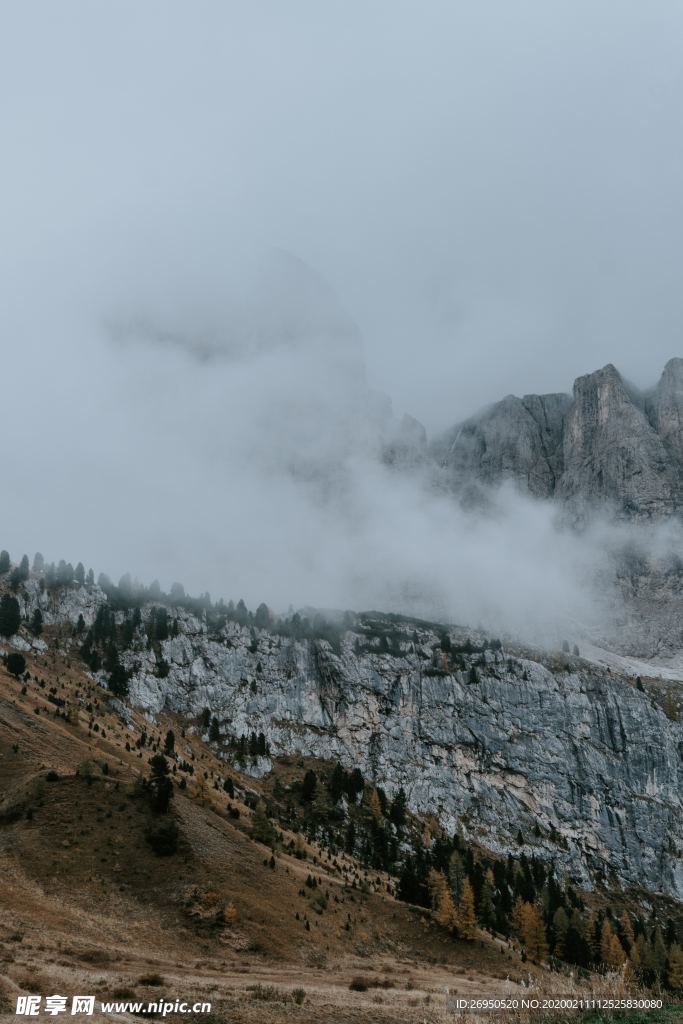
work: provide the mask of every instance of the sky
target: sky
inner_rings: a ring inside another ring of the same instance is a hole
[[[0,0],[0,252],[4,436],[13,440],[4,457],[6,486],[12,495],[3,512],[8,545],[148,576],[182,575],[189,587],[236,596],[223,580],[282,602],[371,598],[374,591],[336,583],[342,565],[366,560],[386,543],[389,501],[409,509],[375,576],[386,581],[397,550],[419,552],[420,495],[394,495],[394,482],[369,473],[363,447],[379,422],[409,412],[433,435],[507,393],[571,390],[573,378],[612,361],[640,387],[653,385],[669,357],[681,354],[683,201],[682,78],[683,10],[668,2],[440,2],[233,2]],[[323,497],[311,491],[311,466],[343,466]]]

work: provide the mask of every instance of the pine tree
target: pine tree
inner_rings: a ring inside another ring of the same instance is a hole
[[[308,770],[305,774],[302,785],[301,795],[303,800],[308,802],[312,801],[316,793],[317,781],[317,777],[314,771]]]
[[[254,810],[252,821],[252,830],[251,834],[253,839],[268,846],[273,846],[277,839],[277,835],[276,831],[267,815],[267,811],[266,804],[261,800],[259,800]]]
[[[575,908],[570,917],[569,926],[565,940],[565,959],[569,962],[587,968],[593,959],[586,933],[586,925],[581,913]]]
[[[152,809],[157,813],[163,814],[168,811],[169,803],[173,793],[173,784],[169,777],[169,767],[165,757],[160,754],[155,754],[150,761],[151,777],[149,783]]]
[[[333,803],[338,803],[344,793],[345,785],[345,774],[344,770],[338,761],[333,770],[328,783],[328,789]]]
[[[454,850],[449,859],[448,872],[448,878],[451,891],[455,901],[459,904],[465,873],[462,858],[458,852]]]
[[[26,662],[24,656],[17,652],[12,652],[7,655],[6,666],[8,671],[17,678],[25,673],[26,667]]]
[[[42,632],[43,626],[43,617],[40,609],[36,608],[33,614],[30,627],[32,632],[35,636],[39,636]]]
[[[477,929],[477,925],[474,896],[471,884],[469,878],[465,878],[462,885],[460,898],[456,912],[456,928],[459,938],[466,940],[471,940],[475,938]]]
[[[555,942],[554,945],[554,955],[562,960],[565,956],[565,946],[567,934],[569,927],[569,919],[563,907],[559,907],[555,912],[552,919]]]
[[[265,629],[269,628],[271,624],[271,615],[266,603],[261,603],[257,609],[254,618],[254,622],[257,627]]]
[[[0,553],[0,574],[4,574],[8,572],[10,568],[10,557],[8,551],[3,549]]]
[[[391,805],[389,813],[389,819],[397,828],[401,828],[406,823],[406,810],[407,800],[405,790],[401,787],[398,792]]]
[[[494,898],[495,883],[492,869],[489,867],[484,874],[480,895],[477,905],[479,919],[485,928],[492,929],[495,923]]]
[[[19,604],[16,598],[6,594],[0,600],[0,635],[11,637],[18,631],[21,623],[21,617]]]

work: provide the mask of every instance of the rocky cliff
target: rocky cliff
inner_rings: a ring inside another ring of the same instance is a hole
[[[572,395],[510,396],[448,432],[431,448],[451,488],[457,492],[510,480],[534,496],[561,498],[584,511],[591,506],[607,506],[623,517],[642,518],[673,515],[683,510],[683,358],[670,359],[655,390],[641,394],[627,384],[612,364],[576,380]]]
[[[392,796],[403,786],[413,809],[433,813],[450,829],[460,828],[493,850],[535,853],[554,862],[580,884],[639,885],[683,900],[683,724],[669,716],[629,679],[596,667],[578,657],[502,648],[499,642],[458,630],[376,614],[360,616],[330,640],[278,634],[277,623],[265,630],[224,621],[217,626],[176,606],[167,610],[178,634],[151,644],[144,628],[153,613],[149,605],[142,609],[142,623],[120,657],[129,672],[130,699],[153,715],[163,708],[195,720],[206,707],[219,720],[222,742],[253,731],[264,733],[273,751],[339,759],[346,767],[358,767]],[[25,585],[23,612],[41,606],[46,623],[69,624],[60,643],[75,650],[80,641],[71,630],[80,613],[89,626],[105,596],[98,588],[74,588],[48,593],[32,579]],[[267,761],[247,765],[247,770],[268,771]]]

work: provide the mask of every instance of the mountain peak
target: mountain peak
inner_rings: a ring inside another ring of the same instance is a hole
[[[535,496],[557,497],[587,506],[609,504],[621,515],[638,518],[677,513],[683,505],[683,358],[674,358],[668,361],[653,397],[642,396],[629,386],[613,363],[575,379],[572,395],[526,395],[521,400],[510,394],[447,433],[448,444],[437,442],[433,450],[442,453],[441,463],[453,490],[467,492],[473,483],[493,485],[509,480]]]

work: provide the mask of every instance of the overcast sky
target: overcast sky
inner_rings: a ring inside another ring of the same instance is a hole
[[[149,460],[126,485],[123,464],[186,442],[195,423],[220,434],[220,404],[253,404],[235,377],[198,376],[169,356],[161,381],[152,360],[104,338],[102,327],[141,318],[161,336],[221,335],[246,253],[285,250],[328,283],[331,315],[357,325],[370,386],[390,396],[396,413],[411,412],[433,433],[509,392],[570,390],[574,377],[611,361],[640,386],[653,385],[668,357],[682,354],[683,7],[667,2],[507,0],[488,2],[372,0],[262,2],[127,0],[0,0],[0,252],[3,382],[21,393],[4,406],[22,461],[10,465],[25,494],[7,514],[6,530],[16,544],[48,547],[57,558],[81,537],[67,493],[96,468],[98,443],[110,479],[130,488],[155,467]],[[36,513],[49,472],[62,481],[63,529],[48,528]],[[89,548],[120,566],[127,544],[102,545],[93,528]],[[148,497],[140,507],[152,519],[166,513]],[[171,424],[177,409],[186,430],[179,443]],[[132,571],[155,566],[136,550]],[[172,460],[157,491],[171,490]],[[165,422],[163,440],[149,425]],[[161,387],[169,402],[149,397]],[[155,558],[174,547],[167,538]]]
[[[327,277],[363,333],[372,382],[434,429],[502,393],[569,388],[574,376],[612,360],[643,385],[654,380],[665,359],[683,350],[682,219],[683,8],[667,2],[457,2],[229,2],[5,0],[0,4],[0,98],[2,121],[2,254],[39,302],[41,277],[48,270],[68,280],[73,248],[84,243],[101,252],[114,244],[133,262],[142,238],[171,222],[181,238],[187,223],[206,229],[208,249],[243,234],[294,253]]]

